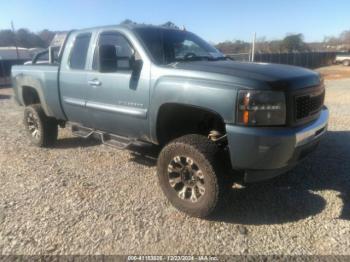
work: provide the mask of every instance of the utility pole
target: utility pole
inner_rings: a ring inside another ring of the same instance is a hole
[[[254,62],[255,58],[255,48],[256,36],[256,32],[254,32],[253,40],[252,45],[252,51],[251,58],[251,62]]]
[[[17,43],[15,31],[14,24],[12,20],[11,22],[11,27],[15,38],[14,39],[14,43],[16,50],[17,60],[18,60],[20,59],[19,54]]]

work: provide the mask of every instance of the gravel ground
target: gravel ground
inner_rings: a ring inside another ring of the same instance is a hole
[[[276,179],[244,187],[236,186],[229,195],[229,203],[223,212],[211,221],[191,218],[175,210],[166,200],[158,186],[154,158],[158,149],[150,147],[134,147],[135,152],[117,150],[101,145],[94,141],[71,137],[69,130],[60,129],[58,145],[52,149],[38,149],[29,144],[22,127],[22,108],[16,106],[9,96],[11,89],[0,89],[0,254],[350,254],[350,93],[350,79],[328,81],[326,104],[330,107],[331,115],[328,135],[313,154],[289,173]]]
[[[320,72],[323,77],[328,80],[334,80],[338,79],[349,78],[350,76],[350,68],[349,66],[337,65],[332,65],[330,66],[322,67],[316,70],[319,72]]]

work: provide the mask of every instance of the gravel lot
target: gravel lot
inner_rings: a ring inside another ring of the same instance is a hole
[[[238,186],[230,192],[229,203],[224,211],[211,221],[187,217],[170,206],[158,186],[154,158],[158,149],[150,147],[136,147],[136,153],[121,151],[101,145],[94,141],[71,137],[69,130],[60,129],[58,145],[52,149],[39,149],[31,146],[25,136],[22,125],[22,108],[16,106],[10,98],[11,89],[0,89],[0,254],[7,254],[287,254],[350,254],[350,79],[327,81],[327,91],[326,104],[330,107],[331,115],[328,134],[316,152],[289,173],[273,180],[244,187]]]
[[[350,78],[350,69],[349,65],[348,67],[341,65],[332,65],[330,66],[322,67],[317,70],[317,71],[321,73],[325,79],[332,80],[340,79],[345,78]]]

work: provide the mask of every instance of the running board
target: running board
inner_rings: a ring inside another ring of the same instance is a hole
[[[136,141],[135,139],[131,139],[127,137],[120,136],[112,134],[105,133],[101,133],[101,139],[102,143],[109,146],[114,147],[118,149],[124,149],[126,148],[135,141]]]
[[[72,133],[75,137],[76,136],[84,138],[87,138],[91,136],[94,132],[94,130],[92,129],[77,125],[72,125],[71,127]]]
[[[72,125],[71,130],[72,128],[72,135],[84,138],[88,138],[93,135],[94,137],[98,137],[101,141],[103,144],[119,149],[124,149],[126,148],[133,143],[137,141],[138,140],[130,138],[107,133],[89,128],[83,126],[77,125]]]

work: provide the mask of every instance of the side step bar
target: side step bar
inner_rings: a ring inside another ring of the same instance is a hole
[[[84,138],[87,138],[91,136],[94,132],[94,130],[92,130],[92,129],[81,126],[76,125],[72,125],[71,127],[72,133],[75,137],[76,136]]]
[[[126,148],[135,141],[136,141],[135,139],[131,139],[127,137],[124,137],[112,134],[105,133],[101,133],[101,140],[103,144],[114,147],[118,149],[124,149]]]
[[[88,138],[91,136],[98,137],[101,141],[103,144],[119,149],[124,149],[126,148],[133,143],[137,141],[137,140],[132,138],[120,136],[114,134],[110,134],[105,132],[100,131],[85,127],[78,125],[72,124],[71,128],[72,132],[73,135],[76,136],[84,138]]]

